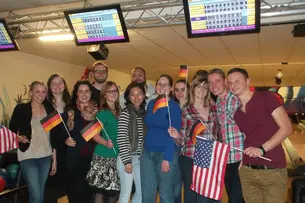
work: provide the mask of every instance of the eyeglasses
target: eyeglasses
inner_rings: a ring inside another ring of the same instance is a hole
[[[109,90],[107,91],[106,92],[106,93],[111,94],[118,93],[118,91],[116,90]]]
[[[163,83],[157,83],[157,87],[166,87],[170,85],[167,83],[161,84]]]
[[[94,70],[93,73],[96,74],[106,74],[108,72],[105,70]]]

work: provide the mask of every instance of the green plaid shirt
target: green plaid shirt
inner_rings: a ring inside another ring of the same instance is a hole
[[[243,150],[244,146],[244,135],[239,129],[233,118],[236,111],[239,108],[240,104],[240,100],[229,91],[222,100],[219,96],[216,101],[217,113],[217,120],[219,125],[221,129],[220,130],[222,137],[222,142],[227,144],[233,147],[235,147]],[[242,152],[235,150],[231,148],[229,155],[228,163],[234,163],[242,160],[243,154]]]

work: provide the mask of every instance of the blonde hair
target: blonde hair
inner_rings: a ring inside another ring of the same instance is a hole
[[[210,91],[208,87],[208,84],[207,79],[208,78],[199,76],[197,77],[192,81],[190,89],[190,104],[194,104],[195,100],[195,89],[198,85],[199,86],[203,84],[201,83],[205,83],[203,85],[205,86],[207,86],[207,94],[203,100],[204,100],[204,104],[203,105],[204,107],[208,107],[210,100]]]
[[[48,88],[47,85],[42,81],[37,81],[39,80],[32,82],[29,86],[29,99],[31,99],[31,93],[36,86],[39,85],[45,86],[47,92]]]

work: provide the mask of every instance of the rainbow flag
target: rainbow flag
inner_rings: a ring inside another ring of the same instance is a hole
[[[103,128],[103,125],[96,119],[94,119],[94,120],[90,122],[87,126],[80,131],[80,133],[82,136],[87,142],[96,135],[100,133],[100,132]]]
[[[48,132],[62,122],[62,120],[58,112],[55,109],[55,111],[48,115],[40,121],[41,124],[46,132]]]
[[[158,96],[155,101],[153,109],[153,114],[159,109],[165,107],[169,106],[168,105],[168,102],[165,94]]]
[[[182,78],[187,78],[188,70],[188,66],[186,65],[181,65],[180,68],[179,77]]]
[[[191,139],[193,144],[196,145],[196,136],[200,135],[206,128],[206,127],[199,119],[193,124],[191,132]]]

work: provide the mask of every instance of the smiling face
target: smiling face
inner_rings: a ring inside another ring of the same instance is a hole
[[[45,85],[38,83],[39,84],[35,84],[30,92],[31,101],[37,103],[41,103],[45,100],[47,92],[47,87]]]
[[[234,95],[239,96],[243,94],[248,88],[249,90],[250,81],[249,77],[247,80],[245,77],[242,73],[236,72],[233,73],[228,75],[228,86],[230,90]]]
[[[108,72],[107,68],[103,65],[102,64],[98,64],[94,66],[93,73],[94,81],[97,83],[103,83],[107,80],[108,76]]]
[[[106,89],[106,92],[105,97],[107,102],[109,103],[113,103],[117,101],[119,93],[118,89],[116,85],[114,85],[110,86],[110,87]]]
[[[219,74],[217,73],[213,73],[208,76],[208,78],[209,88],[212,93],[217,96],[219,96],[225,93],[226,91],[226,83],[225,79]]]
[[[175,84],[174,91],[175,96],[179,101],[179,103],[185,102],[187,98],[187,94],[186,85],[184,82],[179,82]]]
[[[132,104],[137,108],[139,108],[143,101],[145,97],[145,96],[142,90],[138,87],[135,87],[131,88],[129,95],[129,98]]]
[[[201,84],[195,87],[194,92],[195,100],[203,101],[206,97],[208,93],[208,87],[206,83],[202,83],[204,84]]]
[[[78,101],[82,103],[86,103],[89,102],[89,101],[91,97],[91,92],[89,86],[85,84],[81,84],[78,89],[77,92],[77,97]]]
[[[59,77],[55,77],[51,82],[50,85],[50,89],[53,95],[60,95],[64,92],[65,86],[65,85],[62,78],[58,76]]]
[[[171,87],[169,83],[171,82],[165,77],[160,77],[156,85],[156,92],[158,95],[169,94],[169,93],[172,89],[172,85]]]

